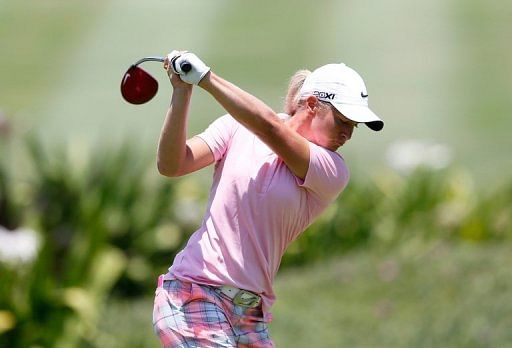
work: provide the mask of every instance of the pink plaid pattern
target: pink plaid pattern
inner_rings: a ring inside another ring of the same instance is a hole
[[[273,343],[269,336],[268,325],[264,320],[261,306],[257,308],[246,308],[236,305],[226,296],[213,287],[173,279],[167,280],[157,287],[154,305],[153,320],[154,329],[162,344],[165,348],[190,347],[206,348],[211,347],[249,347],[260,348],[274,347]]]

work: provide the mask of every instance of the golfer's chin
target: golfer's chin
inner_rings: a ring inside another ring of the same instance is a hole
[[[334,152],[338,150],[338,149],[344,145],[344,143],[342,144],[330,144],[325,146],[321,146],[329,150]]]
[[[321,142],[322,141],[311,141],[317,145],[329,150],[334,151],[335,151],[344,145],[348,140],[344,137],[341,137],[337,139],[332,139]]]
[[[327,148],[332,151],[336,151],[337,150],[344,145],[345,145],[348,140],[347,140],[343,138],[343,139],[332,142]]]

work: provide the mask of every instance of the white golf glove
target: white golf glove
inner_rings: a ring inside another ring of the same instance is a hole
[[[186,51],[180,52],[175,50],[167,55],[170,64],[173,71],[180,76],[181,80],[187,83],[197,85],[202,79],[210,70],[210,67],[206,66],[205,63],[194,54]],[[188,66],[191,70],[186,71]]]

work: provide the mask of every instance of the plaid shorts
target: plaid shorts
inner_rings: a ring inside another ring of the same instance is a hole
[[[235,305],[229,298],[214,287],[181,281],[175,279],[166,281],[156,289],[153,316],[153,323],[154,329],[162,344],[165,348],[190,347],[206,348],[211,347],[275,347],[269,335],[268,326],[263,317],[261,306],[254,308],[248,308]]]

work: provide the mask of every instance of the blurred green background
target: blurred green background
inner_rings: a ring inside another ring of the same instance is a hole
[[[512,51],[510,47],[512,4],[498,0],[404,1],[180,1],[164,0],[132,1],[24,1],[0,0],[0,225],[0,346],[19,347],[158,347],[151,328],[152,294],[155,276],[164,271],[201,218],[212,169],[173,181],[157,176],[155,161],[156,145],[172,88],[158,63],[144,63],[143,67],[159,80],[159,94],[149,103],[139,107],[123,102],[119,91],[120,79],[130,64],[144,56],[165,54],[174,48],[195,51],[214,71],[265,101],[276,110],[281,110],[289,77],[297,70],[342,61],[359,71],[367,83],[371,107],[387,122],[383,132],[376,134],[361,126],[351,141],[340,150],[352,171],[352,181],[344,194],[288,251],[276,284],[278,298],[271,330],[277,347],[512,347],[512,272],[508,266],[512,260],[512,137],[507,135],[512,124]],[[203,90],[195,89],[189,134],[197,133],[224,112]],[[24,245],[37,245],[31,254]]]

